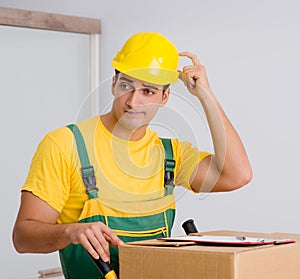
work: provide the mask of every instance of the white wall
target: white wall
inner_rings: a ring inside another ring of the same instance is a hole
[[[23,184],[28,171],[31,159],[39,142],[46,132],[68,123],[76,121],[78,117],[87,117],[86,113],[88,105],[84,105],[84,110],[79,109],[81,104],[89,92],[89,39],[88,35],[13,27],[0,26],[0,71],[1,81],[0,85],[1,99],[0,105],[1,127],[1,143],[0,147],[1,161],[1,175],[2,189],[0,197],[0,217],[2,221],[0,241],[1,261],[0,278],[31,278],[40,270],[55,267],[59,265],[57,252],[47,255],[20,255],[14,250],[11,238],[12,230],[20,200],[20,188]]]
[[[300,4],[295,0],[278,1],[270,0],[262,0],[242,1],[238,0],[220,1],[203,1],[199,0],[181,1],[176,0],[162,1],[140,1],[136,0],[118,1],[82,0],[7,1],[1,0],[0,6],[14,7],[65,14],[101,18],[103,30],[101,37],[100,53],[101,89],[101,110],[104,110],[111,101],[108,78],[112,75],[111,60],[124,41],[132,34],[139,31],[159,31],[174,41],[180,51],[188,50],[197,54],[202,63],[206,66],[212,88],[227,114],[243,139],[253,167],[254,175],[253,181],[246,187],[234,192],[196,196],[181,190],[178,191],[178,212],[174,233],[183,233],[180,226],[185,218],[194,218],[200,230],[229,229],[248,231],[271,232],[275,231],[300,233],[300,225],[298,219],[300,193],[298,177],[299,169],[298,158],[300,154],[298,143],[300,136],[298,121],[300,113],[297,107],[300,100],[299,93],[299,84],[300,42],[299,31],[300,19],[299,14]],[[171,104],[176,110],[168,106],[170,115],[183,123],[180,127],[172,127],[172,133],[191,140],[201,147],[211,149],[211,144],[206,135],[207,130],[200,106],[183,90],[181,85],[177,85]],[[200,113],[194,112],[191,103],[199,108]],[[191,123],[191,127],[186,126],[185,117]],[[194,117],[189,117],[189,113],[195,113]],[[196,140],[197,133],[202,138]],[[188,130],[191,134],[181,133]]]

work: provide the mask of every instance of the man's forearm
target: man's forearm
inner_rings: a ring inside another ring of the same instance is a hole
[[[72,224],[52,224],[44,223],[39,221],[31,220],[27,220],[25,221],[21,221],[16,224],[13,233],[13,240],[16,250],[20,253],[50,253],[61,249],[65,247],[70,244],[70,240],[67,237],[67,231],[71,229]]]
[[[198,97],[202,105],[206,115],[210,130],[215,152],[215,162],[220,175],[230,177],[234,184],[245,184],[245,181],[250,179],[252,172],[244,146],[238,134],[228,119],[220,105],[211,91],[208,91],[204,98]]]
[[[246,153],[243,145],[237,133],[223,111],[210,88],[205,68],[199,61],[196,55],[188,52],[182,52],[180,55],[191,59],[193,65],[185,66],[179,73],[179,77],[186,86],[189,92],[200,100],[206,115],[208,122],[214,147],[215,155],[208,157],[201,161],[193,173],[190,180],[192,188],[196,191],[203,191],[207,192],[214,191],[225,191],[237,189],[249,182],[252,176],[252,170]]]

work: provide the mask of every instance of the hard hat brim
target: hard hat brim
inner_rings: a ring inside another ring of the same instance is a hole
[[[179,74],[178,71],[173,70],[169,69],[154,67],[130,69],[128,69],[125,65],[114,60],[112,64],[113,67],[120,72],[137,79],[145,81],[151,83],[160,85],[173,84],[177,82]]]

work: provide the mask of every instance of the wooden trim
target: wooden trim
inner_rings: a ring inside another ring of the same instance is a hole
[[[101,20],[99,19],[88,18],[73,16],[68,16],[64,15],[41,12],[32,11],[19,9],[7,8],[0,7],[0,25],[4,25],[24,27],[43,29],[61,31],[80,33],[89,34],[101,34]]]

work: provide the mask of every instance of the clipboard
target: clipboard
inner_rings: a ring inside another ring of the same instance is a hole
[[[272,244],[277,245],[282,244],[295,243],[296,241],[292,239],[266,238],[251,237],[241,236],[234,236],[200,235],[187,235],[189,236],[168,237],[162,238],[158,238],[158,240],[170,241],[175,242],[193,242],[197,244],[209,245],[231,245],[244,246],[261,245]]]

